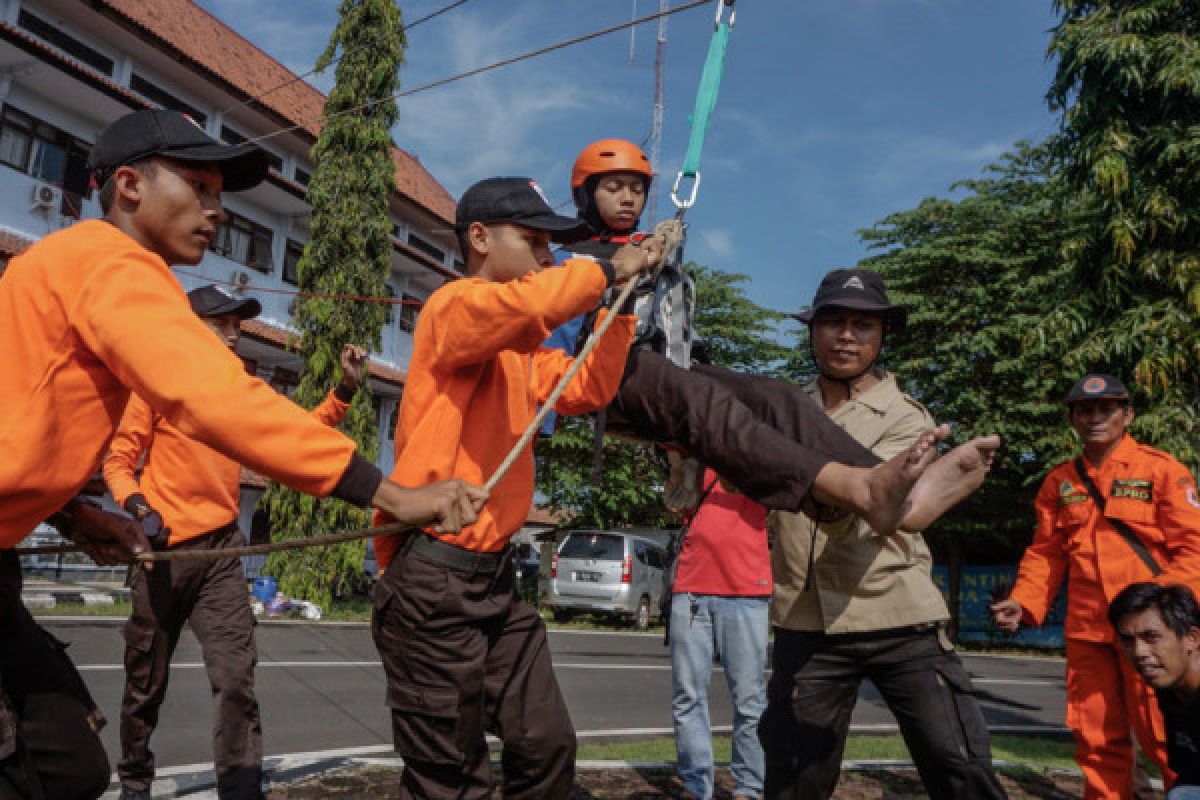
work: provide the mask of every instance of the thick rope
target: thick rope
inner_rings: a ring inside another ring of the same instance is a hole
[[[133,561],[142,563],[181,560],[201,560],[266,554],[286,550],[329,545],[412,530],[415,526],[407,524],[390,524],[370,528],[293,540],[209,550],[166,550],[141,553]],[[535,436],[542,423],[618,315],[615,310],[624,306],[639,282],[636,278],[630,278],[612,304],[612,310],[596,328],[520,438],[484,486],[489,493],[497,486]],[[664,260],[681,239],[681,229],[672,221],[660,223],[655,233],[666,240],[663,250]],[[17,556],[62,554],[82,552],[78,545],[51,545],[16,549]]]

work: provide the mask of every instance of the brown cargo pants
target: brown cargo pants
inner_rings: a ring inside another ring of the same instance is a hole
[[[138,790],[149,790],[156,765],[149,745],[167,689],[170,662],[185,622],[189,623],[199,642],[213,694],[214,706],[213,756],[220,798],[261,798],[261,726],[259,708],[253,690],[257,653],[254,635],[255,621],[250,609],[245,576],[238,557],[202,560],[159,562],[149,571],[137,566],[130,569],[128,582],[131,590],[132,614],[124,629],[126,678],[120,719],[122,756],[117,768],[123,786]],[[242,532],[234,525],[176,546],[173,550],[219,549],[244,544]]]
[[[109,784],[109,763],[97,732],[104,723],[87,689],[64,650],[65,646],[36,623],[20,600],[22,582],[18,557],[11,549],[0,551],[0,800],[91,800],[103,794]]]
[[[505,555],[495,571],[470,571],[435,563],[413,550],[413,542],[425,534],[413,533],[409,537],[374,589],[372,630],[387,676],[387,703],[391,711],[395,749],[406,760],[400,798],[477,800],[491,797],[492,772],[485,732],[502,739],[503,796],[512,800],[560,800],[570,797],[574,778],[575,732],[552,668],[544,623],[532,607],[516,598],[512,560]]]

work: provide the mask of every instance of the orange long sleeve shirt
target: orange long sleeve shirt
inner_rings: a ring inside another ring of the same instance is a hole
[[[364,506],[378,483],[378,470],[357,456],[351,439],[315,420],[262,381],[246,374],[243,364],[191,310],[183,290],[162,259],[107,222],[92,219],[47,236],[11,262],[0,282],[0,372],[4,382],[0,403],[0,548],[13,546],[78,492],[101,463],[132,391],[183,433],[286,485],[320,497],[334,492]]]
[[[103,475],[116,502],[123,506],[131,495],[142,493],[150,507],[159,512],[170,531],[167,544],[173,546],[229,525],[239,516],[241,464],[186,435],[160,415],[155,414],[148,404],[135,394],[130,399],[103,465]],[[337,397],[334,390],[310,414],[324,425],[337,426],[350,406]],[[145,458],[140,483],[136,471],[144,454]]]
[[[394,481],[409,487],[454,477],[482,486],[508,454],[573,360],[561,352],[540,346],[553,329],[598,305],[608,285],[602,266],[588,259],[569,259],[562,265],[503,284],[470,277],[449,284],[432,293],[419,317],[395,439]],[[476,552],[500,551],[524,522],[532,501],[534,482],[533,448],[527,448],[492,492],[477,521],[457,534],[436,534],[446,541]],[[637,318],[623,315],[617,319],[556,404],[556,411],[576,415],[606,406],[617,392]],[[386,568],[399,544],[396,536],[377,537],[375,544],[378,562]]]
[[[1157,578],[1097,508],[1071,462],[1062,463],[1048,474],[1035,500],[1038,527],[1033,541],[1023,556],[1012,595],[1035,623],[1041,625],[1057,594],[1063,575],[1068,574],[1068,609],[1064,633],[1069,638],[1096,641],[1113,641],[1106,608],[1117,593],[1133,582],[1156,581],[1163,585],[1179,583],[1200,592],[1200,503],[1194,478],[1185,466],[1166,453],[1140,444],[1127,435],[1099,468],[1087,463],[1087,471],[1106,500],[1106,516],[1126,522],[1164,570]]]

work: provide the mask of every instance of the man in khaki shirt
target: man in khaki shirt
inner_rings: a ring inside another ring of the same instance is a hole
[[[771,556],[775,585],[771,614],[776,639],[767,706],[758,728],[766,756],[765,797],[790,800],[828,798],[836,787],[849,724],[862,679],[871,678],[895,715],[931,799],[962,800],[1006,797],[992,770],[988,734],[968,677],[944,632],[948,609],[931,579],[932,557],[921,535],[901,532],[880,536],[858,517],[775,512],[768,523],[776,543]],[[904,328],[905,310],[888,302],[883,281],[874,271],[834,270],[823,279],[810,310],[796,317],[810,326],[810,340],[820,377],[805,388],[815,402],[860,443],[885,460],[904,450],[935,423],[922,406],[900,391],[893,376],[875,365],[886,333]]]

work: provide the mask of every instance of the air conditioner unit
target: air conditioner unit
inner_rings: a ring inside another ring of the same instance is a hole
[[[237,270],[232,274],[231,281],[234,285],[235,292],[243,293],[250,285],[251,279],[248,273],[241,270]]]
[[[62,196],[62,192],[61,188],[45,183],[38,183],[33,186],[31,210],[41,210],[46,211],[57,210],[60,206]]]

